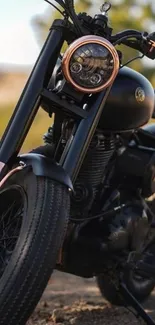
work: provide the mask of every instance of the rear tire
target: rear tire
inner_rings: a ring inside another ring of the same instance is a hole
[[[126,275],[125,274],[124,281],[128,289],[132,294],[139,302],[143,302],[146,300],[153,290],[155,285],[155,281],[152,279],[145,279],[133,273],[133,271],[129,271]],[[119,284],[117,289],[114,284],[110,281],[109,277],[104,275],[99,275],[97,278],[97,284],[103,297],[113,305],[118,306],[126,306],[126,302],[123,298],[119,290]]]
[[[132,294],[140,303],[145,301],[154,289],[155,285],[155,280],[151,278],[144,278],[133,272],[133,271],[130,270],[124,274],[124,281],[128,289]],[[117,289],[115,286],[108,276],[102,274],[97,277],[97,284],[103,297],[113,305],[120,306],[125,306],[126,304],[123,298],[120,293],[119,288],[119,283]],[[152,202],[151,200],[147,202],[147,203],[154,214],[155,216],[155,195],[152,196]]]
[[[66,230],[69,212],[69,192],[66,187],[46,177],[36,177],[29,168],[25,168],[10,178],[0,192],[0,256],[5,262],[3,266],[0,263],[0,325],[24,325],[30,316],[39,300],[45,288],[55,266],[59,250]],[[5,229],[10,232],[11,224],[17,221],[13,214],[17,213],[20,195],[23,200],[23,211],[22,216],[18,217],[18,225],[11,230],[16,232],[16,236],[12,235],[13,240],[12,245],[8,235],[2,235],[3,231],[2,223],[6,222]],[[11,205],[12,216],[7,215],[9,209],[8,205],[16,203],[16,206]],[[13,246],[5,248],[8,244]]]

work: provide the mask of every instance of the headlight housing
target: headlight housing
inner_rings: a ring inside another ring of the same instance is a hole
[[[89,35],[80,38],[72,43],[64,54],[62,62],[62,69],[64,76],[68,82],[72,84],[75,89],[84,93],[96,93],[101,91],[109,87],[113,82],[117,75],[119,68],[119,57],[117,52],[113,45],[108,41],[102,37]]]

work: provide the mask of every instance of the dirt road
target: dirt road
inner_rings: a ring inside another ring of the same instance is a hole
[[[145,324],[141,319],[137,319],[131,312],[122,307],[112,307],[102,298],[94,280],[81,279],[81,278],[65,274],[59,272],[55,272],[50,280],[42,298],[30,320],[27,325],[55,325],[53,324],[62,325],[119,325],[134,325]],[[145,308],[155,320],[155,291],[145,304]]]

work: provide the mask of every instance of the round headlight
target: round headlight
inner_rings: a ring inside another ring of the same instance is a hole
[[[108,87],[112,84],[117,75],[119,68],[119,57],[117,52],[113,45],[108,41],[102,37],[94,36],[84,36],[73,42],[69,47],[65,53],[63,57],[62,64],[62,70],[65,78],[69,82],[79,91],[86,93],[94,93],[99,92]]]

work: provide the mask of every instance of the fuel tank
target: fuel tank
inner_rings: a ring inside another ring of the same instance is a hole
[[[150,82],[141,74],[127,67],[123,67],[119,72],[115,81],[113,85],[102,114],[99,125],[100,128],[106,131],[118,132],[122,132],[138,128],[143,125],[147,123],[152,116],[154,109],[155,101],[154,90]]]

